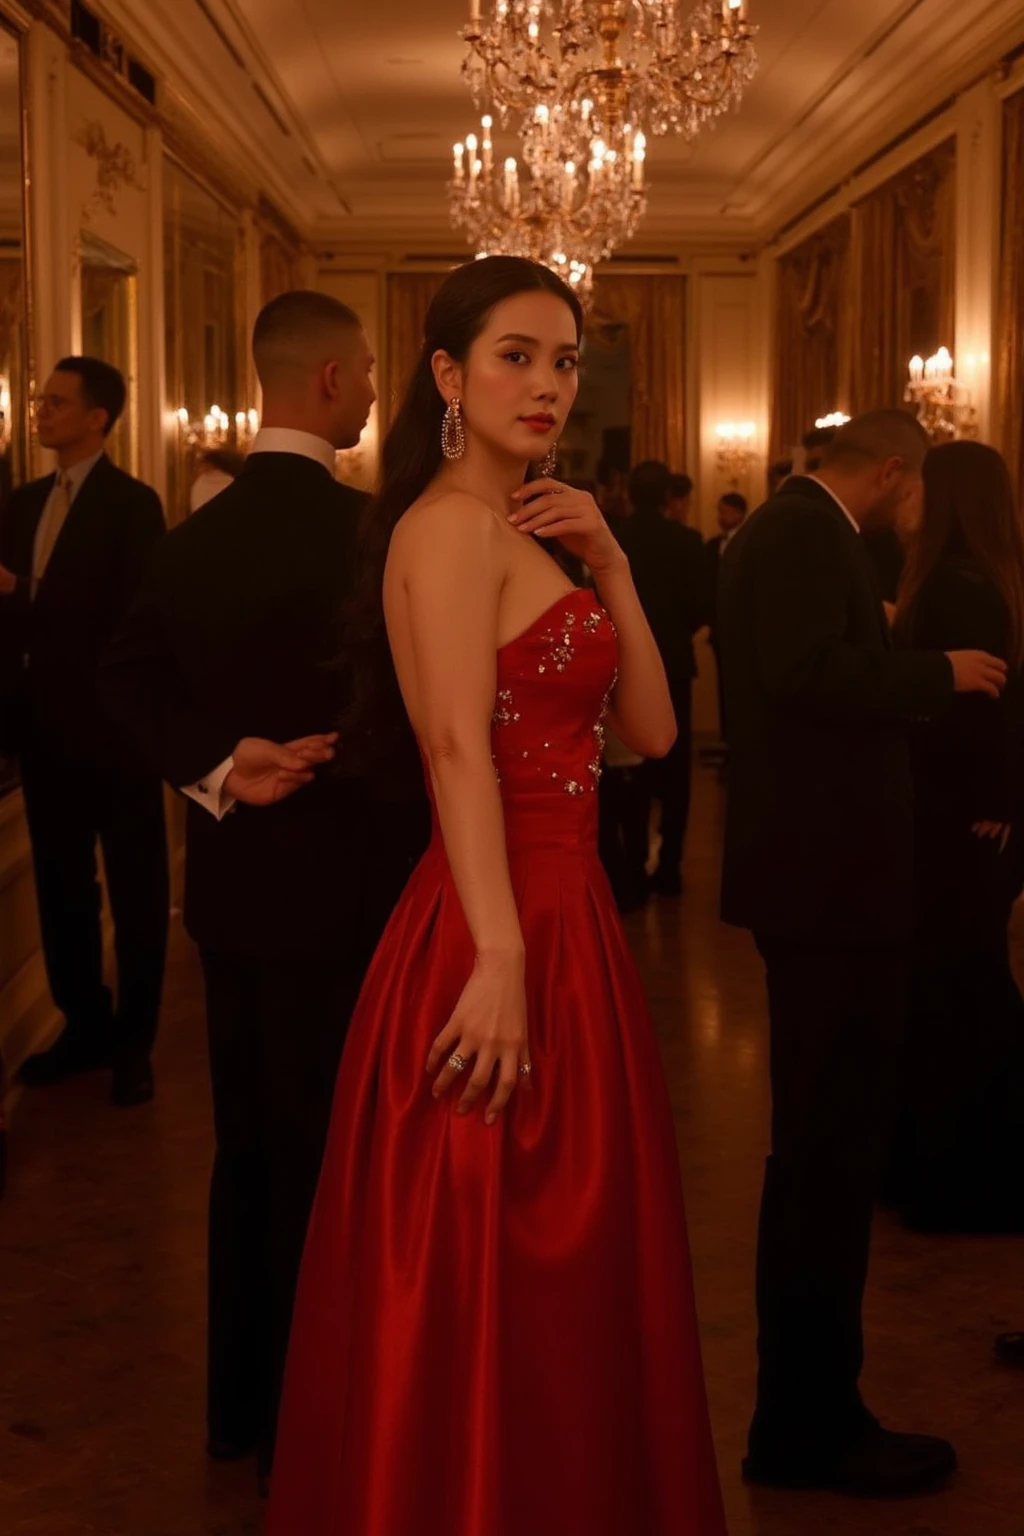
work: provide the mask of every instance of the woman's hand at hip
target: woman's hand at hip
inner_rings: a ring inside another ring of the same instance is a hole
[[[528,1076],[530,1068],[527,1028],[524,962],[521,954],[480,955],[449,1022],[435,1040],[427,1062],[428,1075],[440,1069],[433,1089],[434,1097],[441,1097],[467,1072],[468,1076],[456,1112],[466,1115],[491,1086],[497,1072],[497,1082],[485,1113],[486,1124],[492,1124],[505,1108],[519,1082]]]

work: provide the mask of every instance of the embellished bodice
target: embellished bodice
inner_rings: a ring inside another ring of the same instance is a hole
[[[596,844],[597,790],[602,768],[605,717],[616,676],[618,649],[614,625],[591,591],[575,589],[558,600],[520,635],[497,651],[497,685],[491,733],[492,756],[502,795],[508,846],[593,848]]]

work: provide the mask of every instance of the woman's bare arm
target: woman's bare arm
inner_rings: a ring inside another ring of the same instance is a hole
[[[509,874],[501,799],[491,755],[491,726],[495,695],[498,610],[505,573],[501,530],[490,511],[471,497],[453,494],[412,515],[391,558],[399,560],[400,588],[406,608],[417,727],[433,784],[439,821],[452,876],[476,950],[476,967],[451,1021],[438,1037],[427,1066],[430,1071],[454,1052],[477,1061],[459,1108],[468,1109],[489,1084],[498,1063],[502,1078],[488,1111],[488,1120],[507,1103],[526,1053],[523,939]],[[446,1064],[434,1087],[442,1094],[458,1074]]]

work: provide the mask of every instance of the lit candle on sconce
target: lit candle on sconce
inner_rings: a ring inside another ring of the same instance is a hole
[[[490,131],[494,121],[489,115],[482,118],[482,126],[484,134],[482,144],[482,163],[485,176],[489,178],[492,170],[493,160],[492,162],[493,147],[490,135]]]
[[[454,144],[453,148],[454,164],[454,173],[456,184],[462,185],[464,177],[464,163],[465,147],[463,143],[459,142]]]
[[[470,23],[474,26],[478,28],[481,20],[481,0],[470,0]]]
[[[909,365],[909,376],[912,383],[919,383],[923,380],[925,366],[923,357],[916,355],[911,358]]]
[[[567,212],[571,210],[574,198],[575,182],[575,164],[572,160],[564,163],[564,176],[562,198],[563,209]]]

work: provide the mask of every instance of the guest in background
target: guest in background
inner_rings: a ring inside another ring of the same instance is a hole
[[[649,891],[646,869],[649,847],[650,790],[645,760],[611,732],[605,730],[604,771],[599,782],[599,854],[620,912],[626,913],[640,909],[648,901]]]
[[[814,427],[801,438],[804,451],[804,473],[808,475],[815,473],[821,466],[827,448],[833,440],[838,429],[834,427]]]
[[[669,520],[685,528],[689,527],[693,513],[694,483],[691,477],[686,474],[671,474],[670,479],[670,488],[666,514]]]
[[[235,481],[242,472],[246,456],[236,451],[224,448],[203,451],[197,459],[191,487],[189,510],[192,514]]]
[[[861,1400],[862,1309],[873,1209],[881,1184],[898,1084],[914,906],[913,824],[909,722],[939,716],[951,706],[954,690],[998,697],[1006,678],[1006,664],[981,652],[895,651],[861,542],[860,529],[895,519],[902,500],[918,493],[929,440],[913,416],[884,409],[853,419],[828,445],[818,478],[794,476],[737,531],[721,570],[718,623],[726,686],[731,750],[722,893],[723,919],[752,931],[766,964],[771,1040],[772,1127],[761,1209],[757,1269],[759,1379],[745,1473],[753,1482],[883,1496],[920,1492],[940,1484],[955,1467],[955,1453],[944,1440],[885,1432]]]
[[[295,1282],[324,1147],[335,1077],[349,1018],[369,959],[419,846],[422,791],[411,807],[382,805],[365,784],[326,777],[319,770],[333,755],[332,730],[347,701],[339,612],[353,583],[357,526],[368,498],[334,481],[335,452],[357,443],[373,401],[372,358],[363,327],[353,310],[320,293],[291,291],[266,306],[256,322],[252,351],[263,391],[263,423],[239,479],[169,535],[132,611],[113,642],[103,679],[109,704],[168,781],[188,796],[185,922],[199,946],[205,980],[216,1147],[210,1198],[208,1448],[214,1459],[232,1459],[256,1449],[261,1478],[269,1473]]]
[[[66,1022],[56,1044],[22,1064],[21,1079],[28,1086],[44,1086],[83,1071],[112,1066],[112,1099],[121,1106],[139,1104],[154,1094],[150,1058],[158,1023],[168,925],[168,871],[161,781],[107,719],[97,694],[97,673],[106,642],[130,605],[150,558],[166,531],[157,493],[112,464],[103,448],[124,407],[127,389],[118,370],[94,357],[66,357],[56,365],[38,401],[37,427],[40,444],[56,453],[58,471],[14,492],[5,507],[0,532],[0,632],[7,659],[0,667],[10,690],[2,709],[7,745],[18,754],[31,844],[44,957],[51,994]],[[101,849],[115,933],[117,1004],[104,982],[97,839]]]
[[[925,460],[923,515],[904,524],[912,542],[896,613],[896,643],[922,650],[983,649],[1008,661],[1009,679],[1001,698],[965,695],[941,721],[915,728],[910,742],[914,784],[917,915],[913,955],[908,1066],[903,1109],[886,1192],[910,1226],[931,1231],[1024,1231],[1024,1004],[1010,965],[1008,927],[1012,903],[1019,894],[1024,800],[1024,534],[1008,470],[996,449],[963,440],[933,448]]]
[[[706,546],[708,596],[709,638],[716,662],[721,744],[727,747],[728,737],[725,695],[721,658],[717,635],[717,604],[721,561],[726,549],[747,515],[748,505],[746,498],[739,493],[731,492],[720,497],[717,512],[720,533],[708,540]]]
[[[661,804],[661,845],[658,863],[651,880],[651,888],[665,897],[679,895],[682,888],[681,864],[690,802],[692,743],[692,686],[696,671],[693,636],[707,621],[705,554],[699,534],[667,518],[673,476],[665,465],[657,461],[645,461],[634,468],[628,481],[632,513],[617,534],[629,560],[640,601],[655,638],[667,674],[678,727],[677,741],[665,758],[650,761],[646,768],[649,792]]]
[[[793,459],[784,459],[773,462],[769,467],[767,476],[768,492],[769,496],[773,496],[793,472]]]
[[[629,514],[629,504],[627,487],[628,472],[606,460],[600,460],[595,471],[598,486],[597,503],[610,527],[615,520],[621,520]]]

